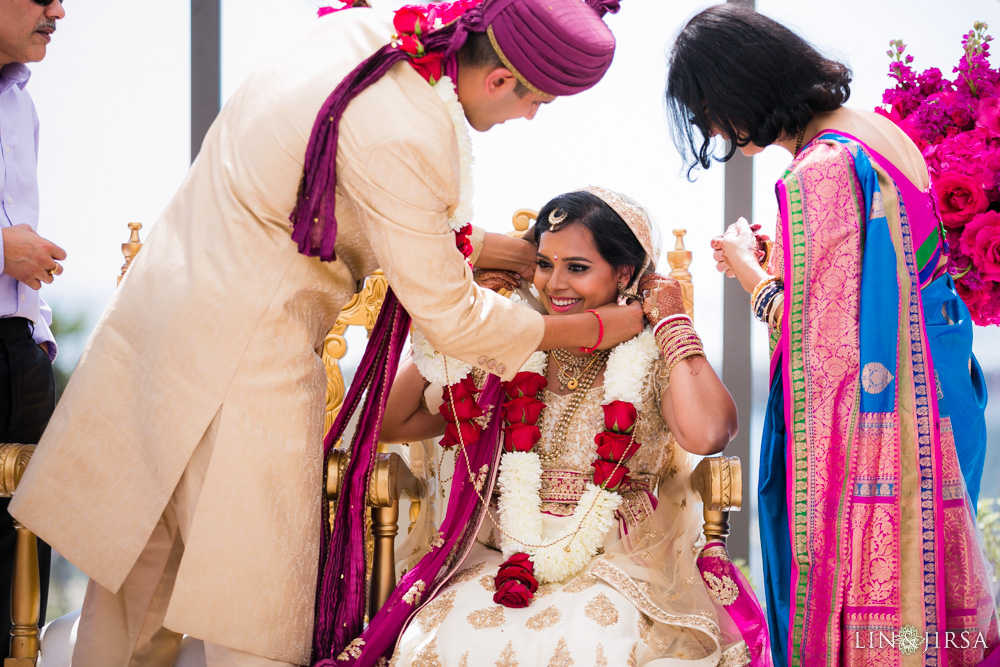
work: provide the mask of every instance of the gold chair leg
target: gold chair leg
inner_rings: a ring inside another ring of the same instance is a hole
[[[17,538],[11,601],[11,617],[13,625],[11,630],[10,655],[4,662],[4,667],[34,667],[40,648],[38,621],[40,617],[40,588],[37,537],[21,524],[14,521]]]
[[[373,618],[378,611],[383,605],[396,586],[394,544],[398,532],[399,504],[398,499],[386,507],[375,507],[371,508],[372,526],[372,532],[375,543],[372,570],[372,579],[371,594],[369,600],[369,618]]]

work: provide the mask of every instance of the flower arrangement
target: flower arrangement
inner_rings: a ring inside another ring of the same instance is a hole
[[[967,305],[976,325],[1000,324],[1000,72],[989,64],[989,41],[986,23],[978,22],[962,39],[964,53],[954,71],[953,81],[944,77],[938,68],[929,68],[918,74],[912,69],[913,55],[905,54],[906,46],[900,39],[890,42],[889,76],[897,82],[883,94],[883,101],[887,108],[875,110],[892,120],[917,144],[927,163],[949,253],[947,270],[954,278],[958,292]]]

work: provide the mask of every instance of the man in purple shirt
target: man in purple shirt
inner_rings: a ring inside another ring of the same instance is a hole
[[[52,313],[38,293],[41,283],[49,283],[63,270],[58,261],[67,256],[61,248],[37,234],[39,198],[36,174],[38,139],[38,121],[32,101],[25,89],[30,73],[24,63],[41,61],[59,19],[65,16],[60,0],[0,0],[0,179],[0,246],[2,250],[0,285],[0,443],[37,443],[54,409],[55,397],[52,363],[57,350],[49,327]],[[1,499],[0,510],[0,650],[6,657],[9,643],[6,639],[10,626],[10,588],[16,535],[7,509],[8,499]],[[49,551],[47,545],[39,544],[42,583],[42,619],[47,599]]]

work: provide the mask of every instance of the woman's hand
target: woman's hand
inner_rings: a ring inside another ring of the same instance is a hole
[[[521,277],[517,272],[500,269],[477,269],[474,270],[474,279],[476,283],[482,287],[497,292],[503,289],[512,292],[518,289],[521,284]]]
[[[752,226],[742,217],[729,226],[723,235],[712,240],[713,256],[717,263],[717,269],[730,277],[736,277],[747,292],[751,292],[758,282],[768,275],[760,265],[762,249],[756,231],[760,229],[758,225]]]
[[[671,315],[687,313],[684,304],[682,286],[676,279],[655,274],[650,274],[641,278],[638,286],[643,296],[643,311],[647,321],[654,326],[661,320]]]
[[[603,324],[604,334],[597,349],[609,349],[638,335],[643,330],[643,309],[636,301],[625,305],[609,304],[596,309]],[[592,318],[593,314],[588,313]]]
[[[710,243],[713,250],[713,259],[717,263],[716,267],[719,272],[724,274],[728,277],[736,277],[724,256],[723,249],[723,243],[724,235],[720,235],[713,238]],[[761,226],[758,224],[753,224],[748,227],[754,234],[756,242],[756,260],[758,264],[762,264],[767,256],[767,248],[770,240],[767,234],[760,233]],[[732,229],[738,222],[731,225],[729,229]],[[745,221],[742,217],[739,220]]]

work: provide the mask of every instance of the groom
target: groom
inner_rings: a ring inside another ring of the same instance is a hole
[[[605,6],[593,8],[581,0],[486,0],[460,17],[397,37],[413,58],[388,43],[395,30],[390,19],[371,9],[353,9],[326,16],[252,75],[222,109],[186,179],[162,215],[98,325],[12,502],[11,513],[90,576],[73,666],[173,665],[182,633],[204,639],[208,664],[298,665],[309,661],[319,542],[325,373],[317,352],[338,315],[366,275],[381,267],[399,300],[438,350],[509,378],[537,347],[610,346],[639,332],[643,318],[638,306],[602,309],[603,327],[593,314],[546,318],[475,287],[449,220],[471,194],[461,181],[462,161],[448,101],[441,73],[451,73],[467,121],[480,132],[512,118],[532,118],[543,103],[593,87],[611,64],[615,40],[601,19]],[[482,265],[530,272],[534,251],[508,238],[474,233],[474,258]],[[425,56],[441,53],[442,72],[430,78]]]

